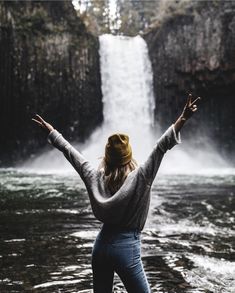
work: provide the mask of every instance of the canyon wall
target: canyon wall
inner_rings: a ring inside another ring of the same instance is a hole
[[[212,143],[222,155],[234,158],[235,117],[234,113],[235,101],[235,1],[190,1],[185,6],[181,6],[178,10],[172,11],[170,15],[166,16],[151,26],[143,36],[148,44],[154,75],[154,88],[156,100],[156,122],[161,124],[163,128],[172,123],[180,113],[189,92],[191,92],[196,96],[201,96],[202,100],[200,109],[184,129],[184,137],[189,140],[194,139],[193,146],[201,148],[207,143]]]
[[[102,109],[100,81],[99,56],[98,52],[99,46],[98,38],[90,34],[77,16],[71,1],[0,1],[0,8],[0,131],[1,135],[0,142],[0,166],[12,165],[20,160],[28,159],[38,151],[47,147],[46,134],[43,134],[41,129],[30,120],[36,112],[41,115],[63,133],[65,137],[71,140],[83,141],[102,120]]]
[[[103,120],[98,38],[89,33],[83,23],[77,15],[71,1],[0,1],[0,166],[13,165],[34,156],[39,150],[44,151],[48,146],[45,134],[30,120],[34,114],[38,113],[51,123],[71,141],[84,141]],[[182,1],[182,5],[175,6],[168,14],[161,13],[162,17],[148,28],[143,36],[147,43],[153,68],[156,105],[155,115],[156,121],[164,129],[179,116],[189,92],[202,97],[201,107],[183,131],[183,139],[188,141],[192,139],[194,147],[202,149],[207,144],[214,144],[221,155],[235,159],[233,143],[235,134],[234,96],[235,88],[235,3],[231,1],[215,1]]]

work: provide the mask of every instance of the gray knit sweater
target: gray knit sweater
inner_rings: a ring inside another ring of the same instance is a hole
[[[125,181],[119,190],[112,196],[104,184],[104,171],[94,169],[86,158],[77,150],[55,129],[50,132],[48,136],[48,142],[61,151],[78,173],[85,184],[89,196],[92,209],[94,214],[97,219],[104,223],[120,227],[120,228],[135,229],[142,230],[146,221],[150,203],[150,194],[151,186],[161,163],[163,157],[167,150],[171,149],[176,144],[181,143],[180,132],[176,133],[174,128],[174,124],[172,124],[159,139],[145,162],[141,164],[133,171],[129,173]]]

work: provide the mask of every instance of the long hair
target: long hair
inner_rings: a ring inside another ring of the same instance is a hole
[[[98,168],[98,170],[104,169],[104,179],[105,185],[108,189],[112,195],[118,191],[124,182],[127,177],[129,173],[136,169],[138,165],[137,161],[133,158],[132,157],[131,161],[123,166],[117,166],[119,167],[110,166],[106,161],[104,156]]]

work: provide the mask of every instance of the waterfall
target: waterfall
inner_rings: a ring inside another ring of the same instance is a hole
[[[92,133],[92,135],[82,144],[74,145],[92,164],[97,169],[101,158],[104,154],[105,145],[109,136],[114,133],[127,133],[129,136],[134,158],[141,164],[148,156],[157,140],[161,134],[159,125],[154,125],[154,117],[155,101],[153,91],[153,76],[146,43],[140,36],[133,37],[119,36],[105,34],[99,37],[100,43],[100,56],[102,87],[103,111],[104,120],[102,125]],[[196,151],[186,143],[171,150],[163,161],[160,172],[195,173],[203,173],[204,166],[218,169],[214,173],[217,173],[220,167],[227,167],[226,163],[215,152],[208,142],[208,150],[202,150]],[[34,161],[26,162],[23,167],[32,170],[59,172],[71,171],[71,167],[64,157],[59,155],[57,150],[52,150],[39,156]],[[205,173],[208,174],[208,167]]]
[[[155,105],[152,84],[152,74],[151,65],[149,60],[147,47],[145,41],[139,36],[133,38],[127,37],[107,35],[100,36],[100,55],[102,78],[102,87],[104,111],[104,127],[111,131],[121,131],[119,130],[130,131],[130,135],[135,135],[138,131],[149,132],[154,123],[154,111]]]
[[[108,136],[114,133],[125,133],[129,135],[131,146],[132,144],[133,156],[138,162],[142,162],[152,147],[154,142],[154,115],[155,103],[153,91],[153,85],[151,64],[148,55],[148,51],[146,43],[140,36],[132,37],[116,36],[105,34],[100,37],[100,55],[101,71],[104,121],[102,126],[92,135],[86,143],[83,153],[95,163],[98,155],[103,155]]]
[[[100,159],[104,154],[105,145],[109,136],[114,133],[125,133],[129,135],[130,143],[132,147],[133,156],[140,164],[151,150],[153,145],[156,140],[156,128],[154,129],[154,115],[155,103],[153,91],[153,85],[151,64],[149,59],[147,46],[143,38],[139,36],[133,37],[116,36],[105,34],[99,37],[100,43],[100,48],[99,52],[100,56],[102,86],[103,106],[103,112],[104,120],[102,126],[96,129],[93,133],[83,144],[77,144],[75,147],[92,163],[95,168],[99,166]],[[38,169],[56,171],[61,170],[62,172],[72,169],[64,157],[59,155],[57,150],[53,150],[45,154],[39,156],[32,162],[26,162],[24,166],[34,170]]]

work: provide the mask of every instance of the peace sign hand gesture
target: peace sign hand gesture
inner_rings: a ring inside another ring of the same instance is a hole
[[[196,98],[193,102],[192,99],[192,94],[189,94],[186,104],[184,107],[183,111],[181,116],[182,120],[188,120],[193,114],[193,113],[197,111],[197,106],[196,102],[202,99],[200,97]]]
[[[41,128],[45,129],[48,133],[54,129],[52,125],[46,122],[40,115],[36,114],[36,118],[32,118],[32,120],[38,124]]]

